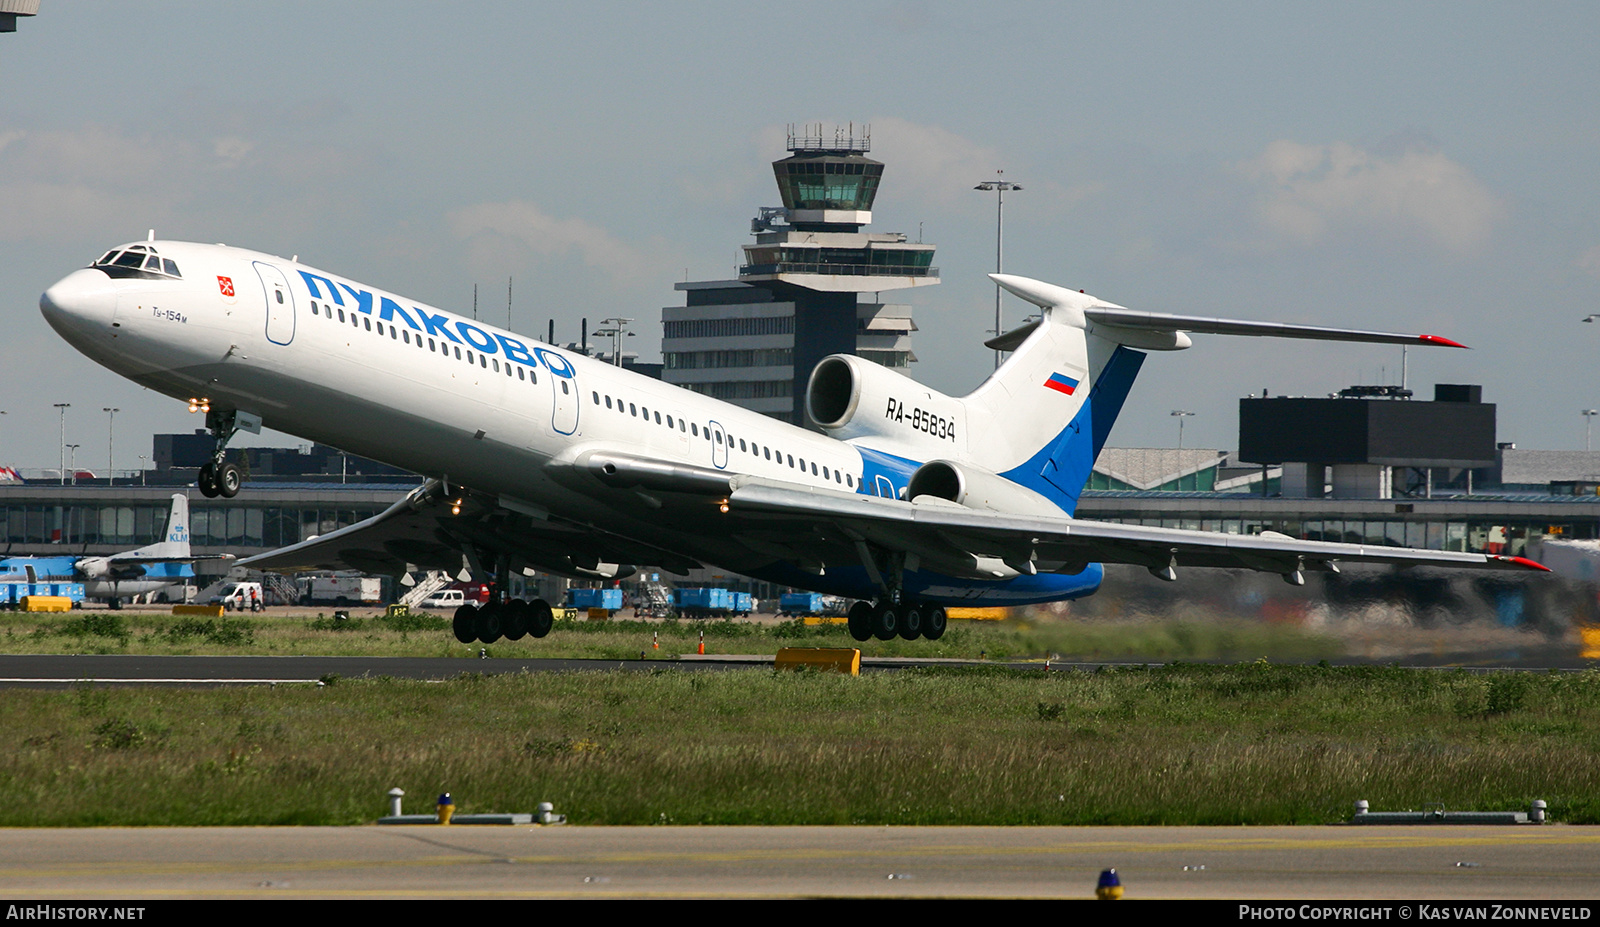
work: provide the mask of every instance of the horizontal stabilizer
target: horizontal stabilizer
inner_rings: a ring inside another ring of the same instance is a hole
[[[1167,333],[1177,332],[1411,345],[1419,344],[1463,348],[1467,346],[1441,336],[1348,329],[1269,322],[1189,316],[1133,310],[1103,302],[1089,295],[1029,278],[1002,274],[990,274],[991,278],[1008,291],[1042,308],[1068,308],[1082,312],[1085,321],[1093,324],[1140,332]],[[986,342],[986,346],[998,350],[1015,350],[1036,326],[1025,325]]]
[[[1411,345],[1418,344],[1462,348],[1468,347],[1441,336],[1358,330],[1268,322],[1198,317],[1139,311],[1101,306],[1083,309],[1086,319],[1098,324],[1143,331],[1196,333]]]

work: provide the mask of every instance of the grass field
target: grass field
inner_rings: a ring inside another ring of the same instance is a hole
[[[272,688],[9,690],[0,707],[8,750],[0,756],[1,826],[359,824],[382,815],[389,787],[406,789],[409,811],[427,811],[438,792],[452,791],[460,812],[529,811],[547,799],[576,824],[1277,824],[1330,822],[1346,818],[1355,799],[1368,799],[1374,810],[1417,809],[1436,801],[1452,809],[1518,810],[1543,797],[1556,821],[1600,822],[1600,673],[1496,674],[1248,663],[1228,666],[1183,665],[1086,673],[945,668],[846,676],[757,669],[716,673],[583,673],[461,677],[441,684],[382,679]]]
[[[489,656],[616,659],[667,658],[696,651],[703,630],[709,653],[771,654],[783,646],[860,646],[865,656],[1025,659],[1055,655],[1093,660],[1139,659],[1152,660],[1314,660],[1341,655],[1345,645],[1338,638],[1292,626],[1234,621],[1095,622],[1069,621],[954,621],[941,641],[872,641],[857,645],[843,626],[733,621],[561,621],[547,638],[490,644]],[[399,618],[357,617],[339,622],[326,615],[199,618],[157,613],[97,610],[64,614],[0,613],[0,653],[217,654],[476,657],[482,645],[457,643],[443,617],[419,613]]]

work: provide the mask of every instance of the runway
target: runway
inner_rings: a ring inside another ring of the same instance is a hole
[[[1117,867],[1128,898],[1281,899],[1523,900],[1545,904],[1595,897],[1600,858],[1600,829],[1533,825],[1498,827],[1073,828],[421,826],[7,830],[0,832],[0,892],[9,898],[56,899],[451,898],[1089,898],[1101,869]]]
[[[468,673],[497,674],[515,673],[679,670],[684,671],[714,671],[772,666],[771,655],[685,656],[673,659],[622,660],[513,658],[470,659],[426,657],[259,656],[76,655],[0,655],[0,687],[62,687],[86,683],[118,685],[184,685],[313,684],[329,676],[352,678],[386,676],[409,679],[444,680]],[[1124,661],[1079,662],[1005,661],[867,657],[862,659],[862,672],[890,671],[922,665],[979,665],[1054,672],[1093,671],[1102,667],[1160,665],[1156,662]],[[1416,668],[1457,668],[1479,672],[1510,670],[1546,671],[1550,669],[1579,670],[1593,667],[1594,662],[1554,653],[1540,653],[1537,658],[1524,654],[1521,659],[1449,664],[1425,660],[1405,661]],[[1340,665],[1371,665],[1380,661],[1353,659],[1334,662]]]

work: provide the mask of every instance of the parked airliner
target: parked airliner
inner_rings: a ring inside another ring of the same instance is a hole
[[[996,275],[997,283],[1040,308],[1038,319],[988,343],[1013,354],[970,395],[953,398],[854,355],[828,356],[811,374],[805,405],[820,434],[281,257],[226,246],[151,239],[114,248],[44,292],[40,309],[59,334],[96,362],[204,413],[217,448],[199,480],[202,493],[232,496],[240,490],[240,470],[226,458],[226,443],[238,429],[266,426],[425,474],[429,482],[387,511],[358,524],[241,563],[269,571],[345,567],[394,574],[417,568],[465,570],[505,590],[512,570],[594,578],[622,577],[644,563],[679,573],[707,564],[784,585],[852,597],[850,629],[858,639],[943,635],[947,604],[1029,604],[1089,595],[1100,585],[1103,562],[1136,563],[1171,581],[1183,567],[1230,567],[1277,572],[1293,583],[1344,562],[1543,570],[1524,558],[1307,541],[1273,533],[1245,536],[1073,520],[1081,489],[1148,351],[1186,349],[1192,332],[1461,347],[1440,337],[1190,317],[1130,310],[1079,292],[1021,277]],[[546,634],[552,608],[498,594],[486,608],[460,610],[455,633],[464,641]]]
[[[86,597],[107,600],[113,608],[120,606],[121,597],[159,592],[175,585],[188,583],[195,577],[194,562],[198,559],[233,559],[231,555],[198,558],[191,555],[187,495],[175,493],[172,500],[163,540],[137,549],[104,556],[19,556],[0,559],[0,585],[11,583],[27,584],[82,583]]]

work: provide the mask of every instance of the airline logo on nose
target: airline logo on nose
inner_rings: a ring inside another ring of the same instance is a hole
[[[1043,385],[1048,388],[1071,396],[1078,386],[1080,381],[1058,373],[1052,373]]]

